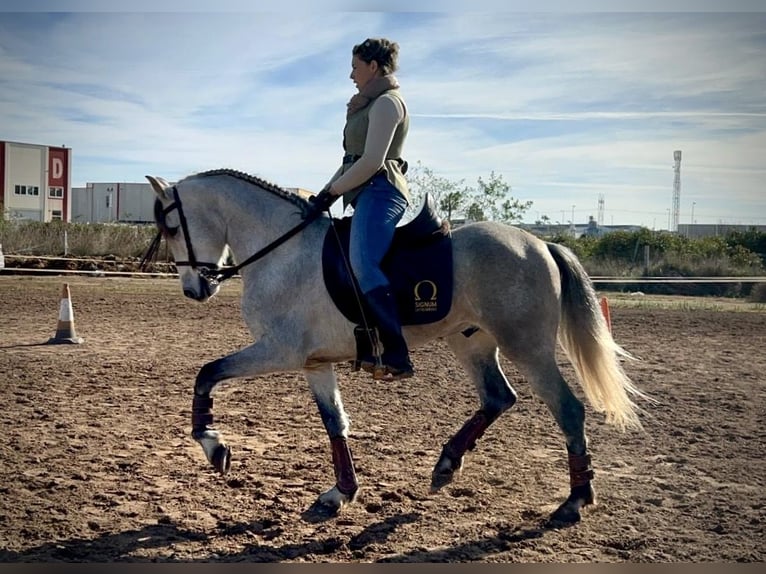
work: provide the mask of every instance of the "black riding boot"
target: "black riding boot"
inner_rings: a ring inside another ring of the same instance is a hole
[[[378,330],[379,340],[384,349],[381,358],[382,368],[373,368],[373,379],[396,380],[413,376],[413,366],[410,360],[407,345],[402,335],[400,319],[395,299],[388,286],[380,286],[364,294],[364,298],[372,317],[372,321]]]

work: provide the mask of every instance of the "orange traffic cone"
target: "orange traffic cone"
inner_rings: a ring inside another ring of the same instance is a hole
[[[59,316],[55,336],[48,340],[47,344],[79,344],[85,341],[76,335],[73,310],[70,295],[69,285],[65,282],[62,289]]]
[[[610,333],[612,332],[611,318],[610,313],[609,305],[608,301],[606,297],[602,297],[600,300],[600,306],[608,328]]]

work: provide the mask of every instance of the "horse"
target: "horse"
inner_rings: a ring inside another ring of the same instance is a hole
[[[336,483],[313,502],[311,509],[333,517],[355,500],[360,487],[348,442],[349,424],[333,365],[354,359],[356,348],[353,323],[339,311],[323,281],[321,245],[337,219],[327,212],[312,215],[312,202],[258,177],[227,168],[188,175],[173,185],[160,177],[146,176],[155,193],[155,220],[174,259],[183,295],[202,303],[216,295],[222,282],[238,272],[242,281],[241,312],[253,340],[252,344],[201,366],[196,377],[192,401],[192,437],[200,444],[209,463],[223,475],[231,468],[231,449],[213,424],[213,392],[221,381],[280,372],[303,372],[328,436]],[[432,494],[452,482],[463,467],[466,452],[473,449],[489,426],[516,403],[517,395],[500,366],[500,354],[512,362],[549,410],[563,434],[569,467],[570,494],[548,518],[552,523],[571,524],[581,520],[581,508],[595,503],[594,474],[585,431],[585,408],[561,374],[555,355],[558,344],[563,348],[592,407],[620,430],[641,429],[639,398],[651,399],[633,383],[622,368],[622,361],[636,358],[613,340],[590,277],[571,249],[545,241],[515,226],[491,221],[467,223],[450,231],[454,267],[452,302],[448,314],[436,322],[402,327],[410,350],[440,338],[449,346],[478,393],[479,408],[443,445],[430,477]]]

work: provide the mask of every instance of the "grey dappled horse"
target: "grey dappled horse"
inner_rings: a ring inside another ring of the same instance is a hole
[[[217,170],[189,176],[172,186],[160,178],[147,176],[157,196],[155,207],[157,223],[174,257],[184,295],[202,303],[217,293],[221,281],[239,271],[243,281],[242,316],[255,341],[243,349],[204,365],[196,376],[192,409],[192,435],[201,445],[209,462],[222,474],[230,469],[230,449],[213,427],[212,392],[222,380],[298,370],[304,372],[330,440],[336,484],[319,496],[312,509],[332,515],[354,499],[359,487],[347,441],[349,426],[332,364],[355,359],[354,325],[339,312],[324,286],[321,249],[332,220],[325,214],[307,224],[310,202],[255,177],[231,170]],[[448,315],[437,323],[404,326],[404,334],[411,349],[440,337],[447,342],[478,391],[480,407],[445,444],[432,472],[432,492],[450,483],[462,466],[464,456],[497,418],[516,403],[517,395],[500,368],[498,351],[511,360],[551,411],[565,437],[570,473],[571,493],[550,518],[568,524],[580,520],[580,508],[595,501],[591,480],[593,476],[584,428],[584,407],[563,378],[556,361],[557,340],[567,353],[589,402],[619,428],[641,428],[632,396],[645,397],[625,375],[619,359],[631,356],[613,340],[586,272],[570,250],[544,241],[520,229],[495,222],[477,222],[453,230],[454,298]],[[223,268],[228,246],[237,266]]]

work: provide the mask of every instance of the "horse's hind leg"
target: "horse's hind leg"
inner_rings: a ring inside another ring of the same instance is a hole
[[[570,495],[551,516],[551,523],[574,523],[580,520],[580,509],[584,506],[595,503],[595,494],[591,484],[593,475],[584,427],[585,410],[583,404],[572,392],[562,375],[556,363],[553,349],[548,352],[540,351],[543,347],[538,347],[538,353],[518,354],[513,358],[520,371],[528,380],[533,390],[547,406],[565,436],[570,478]]]
[[[517,396],[501,369],[498,360],[498,350],[495,340],[481,330],[467,337],[462,334],[453,335],[446,340],[469,376],[474,382],[480,397],[480,408],[464,424],[461,429],[444,444],[440,457],[432,472],[431,491],[435,491],[450,483],[454,478],[455,472],[461,469],[466,451],[474,449],[476,442],[499,416],[515,404]]]
[[[333,466],[335,474],[336,483],[332,488],[320,495],[312,507],[315,512],[335,514],[345,505],[354,501],[359,488],[350,449],[347,443],[349,421],[343,405],[332,364],[325,364],[321,366],[303,369],[308,381],[324,425],[330,439]]]

